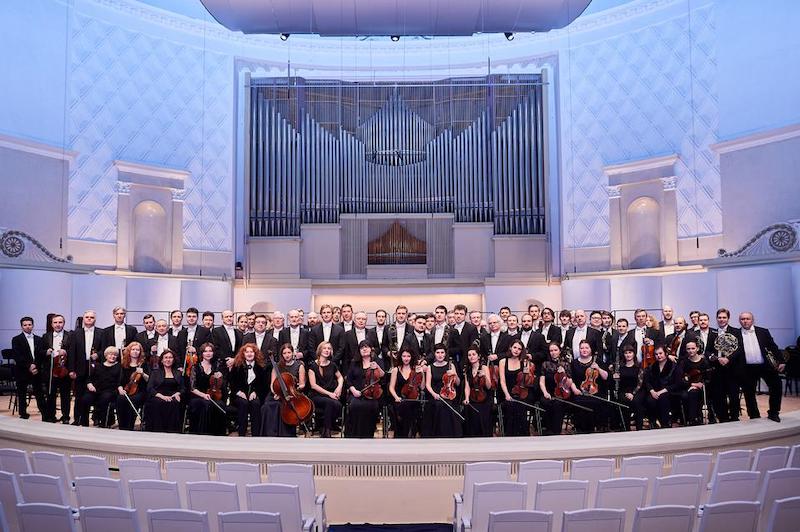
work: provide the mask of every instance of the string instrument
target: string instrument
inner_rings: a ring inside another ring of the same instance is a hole
[[[66,365],[67,361],[67,357],[66,352],[62,349],[60,349],[57,354],[53,356],[52,361],[52,367],[51,372],[53,378],[64,378],[70,373]]]
[[[444,399],[450,400],[454,400],[456,396],[456,391],[455,386],[457,375],[448,373],[445,373],[442,377],[442,386],[440,390],[439,395]]]
[[[218,376],[215,374],[218,372],[213,372],[209,380],[209,387],[207,391],[212,400],[217,401],[221,401],[223,396],[223,378],[221,374]]]
[[[681,341],[680,335],[676,334],[675,337],[671,343],[668,352],[668,356],[678,356],[678,351],[680,347]]]
[[[655,345],[653,344],[648,345],[643,343],[642,348],[642,361],[641,365],[643,370],[650,366],[656,363],[655,350]]]
[[[684,379],[687,383],[691,384],[696,383],[700,383],[704,381],[704,376],[702,371],[698,368],[693,368],[684,373]]]
[[[469,398],[471,402],[483,403],[487,397],[485,382],[486,384],[485,376],[476,374],[471,377],[471,382]]]
[[[413,370],[411,374],[401,389],[401,395],[404,399],[415,400],[419,398],[424,372]]]
[[[148,358],[148,363],[151,370],[157,369],[159,367],[160,359],[157,352],[157,345],[152,345],[150,354]]]
[[[184,367],[184,375],[190,375],[194,367],[198,361],[198,356],[196,350],[190,353],[189,349],[193,349],[190,347],[187,351],[185,356]]]
[[[272,383],[271,388],[272,392],[278,396],[280,403],[280,412],[281,420],[287,425],[296,426],[302,424],[313,415],[314,409],[314,404],[307,396],[297,390],[297,383],[293,375],[288,372],[281,372],[276,360],[275,369],[277,375]]]
[[[130,379],[123,388],[127,395],[135,395],[138,391],[138,387],[141,380],[143,374],[135,370],[131,375]]]
[[[597,380],[599,377],[599,370],[590,366],[591,367],[586,368],[585,375],[585,380],[581,384],[581,391],[590,395],[595,395],[599,390]]]
[[[556,385],[554,392],[555,396],[562,399],[566,400],[570,399],[571,395],[572,395],[570,383],[570,379],[566,372],[556,372],[554,378]]]
[[[370,366],[365,373],[365,379],[366,385],[361,391],[362,395],[367,399],[378,399],[382,397],[383,391],[380,381],[382,375],[380,368],[372,369]]]

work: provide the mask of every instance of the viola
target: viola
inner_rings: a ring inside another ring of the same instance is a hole
[[[124,390],[128,396],[135,395],[138,391],[138,387],[141,380],[143,374],[135,370],[131,375],[129,381],[124,385]]]
[[[581,391],[590,395],[595,395],[599,390],[597,380],[599,377],[599,372],[596,368],[588,367],[585,373],[585,380],[581,384]]]
[[[70,373],[66,365],[67,361],[67,357],[66,353],[63,349],[58,351],[58,354],[54,355],[52,361],[52,368],[51,372],[53,378],[64,378]]]
[[[444,399],[450,400],[454,400],[456,396],[456,391],[455,386],[457,378],[457,375],[449,373],[445,373],[442,377],[442,386],[440,390],[439,395]]]
[[[554,377],[556,384],[554,392],[556,396],[562,399],[566,400],[570,398],[572,394],[571,390],[570,381],[569,377],[566,372],[557,372]]]
[[[287,425],[296,426],[306,421],[313,415],[314,409],[314,404],[306,395],[297,390],[297,384],[296,380],[292,374],[288,372],[280,372],[276,365],[277,376],[272,383],[271,389],[274,394],[278,395],[280,403],[280,412],[281,420]]]
[[[413,400],[417,400],[419,397],[424,373],[421,371],[414,370],[401,389],[401,396],[406,399]]]
[[[157,345],[152,345],[150,354],[148,358],[148,363],[151,370],[158,369],[160,362],[160,358],[157,353]]]
[[[365,377],[366,386],[361,391],[362,395],[367,399],[377,399],[381,398],[383,391],[380,380],[384,373],[379,368],[373,369],[371,367],[366,370]]]
[[[511,390],[511,394],[516,397],[525,400],[528,396],[528,388],[525,383],[526,376],[525,375],[526,371],[521,371],[517,374],[515,383]]]
[[[530,387],[535,385],[536,378],[535,367],[534,363],[531,362],[527,364],[527,368],[523,372],[524,378],[524,382],[525,386]]]
[[[703,372],[698,368],[693,368],[684,373],[684,378],[686,382],[690,384],[703,382],[704,378]]]
[[[221,374],[218,376],[215,374],[218,372],[213,372],[209,380],[209,387],[207,392],[213,401],[221,401],[223,394],[222,390],[223,384],[223,378]]]
[[[481,403],[485,401],[487,397],[485,385],[485,376],[476,374],[472,376],[471,380],[470,393],[469,398],[471,402]]]
[[[654,352],[656,347],[652,344],[648,345],[642,345],[642,369],[645,369],[651,365],[655,364],[656,360]]]

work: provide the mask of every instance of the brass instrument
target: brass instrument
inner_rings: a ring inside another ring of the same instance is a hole
[[[765,359],[776,372],[781,373],[781,372],[778,368],[784,362],[780,362],[772,351],[766,348],[765,353]],[[785,365],[784,368],[785,371]]]
[[[709,357],[710,361],[716,361],[722,357],[727,358],[735,352],[739,347],[739,345],[737,337],[730,333],[726,332],[719,335],[714,342],[714,347],[717,354]]]
[[[398,344],[397,331],[397,327],[394,321],[389,327],[388,333],[389,337],[388,353],[391,359],[395,360],[397,356],[397,352],[399,349]]]

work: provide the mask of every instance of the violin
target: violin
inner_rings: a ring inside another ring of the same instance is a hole
[[[570,383],[570,379],[566,372],[557,372],[554,377],[556,384],[555,391],[554,389],[555,396],[564,400],[568,400],[572,395]]]
[[[129,380],[125,385],[124,390],[128,396],[135,395],[138,391],[139,382],[141,381],[143,373],[137,371],[133,371]]]
[[[458,378],[456,374],[446,373],[442,377],[442,386],[440,390],[439,395],[444,399],[450,400],[454,400],[456,396],[456,391],[455,387],[457,378]]]
[[[655,347],[653,344],[647,345],[646,344],[642,346],[642,369],[645,369],[650,366],[656,363],[656,358],[654,353]]]
[[[66,365],[67,361],[67,356],[65,351],[62,348],[52,359],[52,367],[51,372],[53,378],[64,378],[70,373]]]
[[[684,373],[684,378],[687,383],[692,384],[696,383],[700,383],[704,381],[704,376],[702,371],[698,368],[693,368]]]
[[[595,395],[599,390],[597,380],[599,377],[599,370],[592,367],[587,367],[585,374],[585,380],[581,384],[581,391],[590,395]]]
[[[678,356],[678,351],[680,347],[681,341],[681,337],[676,333],[675,337],[671,343],[667,354],[670,356]]]
[[[372,369],[370,366],[365,373],[365,379],[366,385],[361,391],[363,397],[367,399],[378,399],[382,397],[383,391],[380,380],[383,375],[381,368]]]
[[[222,390],[223,382],[223,378],[221,374],[218,376],[215,374],[218,372],[213,372],[209,380],[209,387],[207,391],[212,400],[217,401],[221,401],[223,394]]]
[[[485,386],[485,376],[476,374],[472,376],[471,381],[470,391],[469,398],[471,402],[481,403],[485,401],[487,397]]]
[[[159,368],[160,358],[157,353],[157,345],[152,345],[150,354],[148,358],[148,363],[151,370]]]
[[[296,380],[292,374],[288,372],[280,372],[280,367],[276,362],[275,367],[277,375],[272,383],[271,388],[272,392],[279,397],[280,404],[280,414],[282,422],[288,425],[296,426],[302,424],[312,416],[314,411],[314,404],[306,395],[297,390],[297,384]]]
[[[401,396],[406,399],[413,400],[417,400],[419,397],[423,379],[424,373],[421,371],[414,370],[401,389]]]
[[[193,349],[190,347],[187,351],[185,356],[184,369],[184,375],[190,375],[194,367],[198,361],[198,356],[196,350],[190,353],[189,349]]]

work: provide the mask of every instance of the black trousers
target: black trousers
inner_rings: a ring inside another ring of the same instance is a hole
[[[247,431],[248,417],[249,415],[251,426],[251,435],[256,436],[261,435],[261,402],[259,398],[251,400],[244,399],[237,395],[232,395],[232,404],[237,408],[237,426],[239,436],[245,436]]]
[[[87,376],[77,376],[74,381],[75,385],[73,393],[75,402],[74,407],[73,414],[75,422],[81,422],[80,415],[80,406],[83,396],[87,391],[86,384],[87,386]]]
[[[60,398],[61,415],[64,420],[69,421],[70,417],[71,405],[70,400],[72,380],[68,377],[60,378],[53,378],[51,383],[48,375],[48,380],[42,385],[47,395],[46,403],[47,417],[51,419],[56,419],[56,397]]]
[[[118,425],[120,430],[133,430],[137,417],[130,403],[134,405],[141,415],[144,402],[147,394],[145,389],[139,389],[136,394],[129,396],[130,404],[127,398],[117,392],[115,400],[116,406],[116,410],[119,421]]]
[[[77,406],[79,413],[81,425],[88,426],[89,422],[88,413],[91,406],[94,405],[93,420],[101,426],[105,426],[107,418],[109,425],[111,422],[110,409],[115,403],[117,393],[116,389],[94,392],[86,391],[81,398],[79,405]]]
[[[31,374],[29,368],[19,367],[15,366],[15,375],[18,409],[20,415],[27,415],[27,391],[29,383],[32,386],[38,409],[42,412],[43,416],[46,414],[46,407],[44,394],[40,384],[40,372],[35,375]]]
[[[732,368],[719,366],[714,369],[709,378],[707,392],[710,396],[710,400],[713,407],[714,414],[720,422],[738,421],[740,413],[739,380],[736,376]]]
[[[759,380],[762,379],[766,382],[769,392],[769,414],[778,414],[780,411],[782,395],[781,382],[778,374],[769,364],[746,364],[742,378],[741,385],[749,418],[759,417],[760,414],[756,399],[756,390]]]
[[[342,405],[340,401],[320,394],[315,394],[312,398],[315,408],[315,414],[318,426],[321,431],[325,431],[325,435],[329,435],[341,413],[342,409]]]

